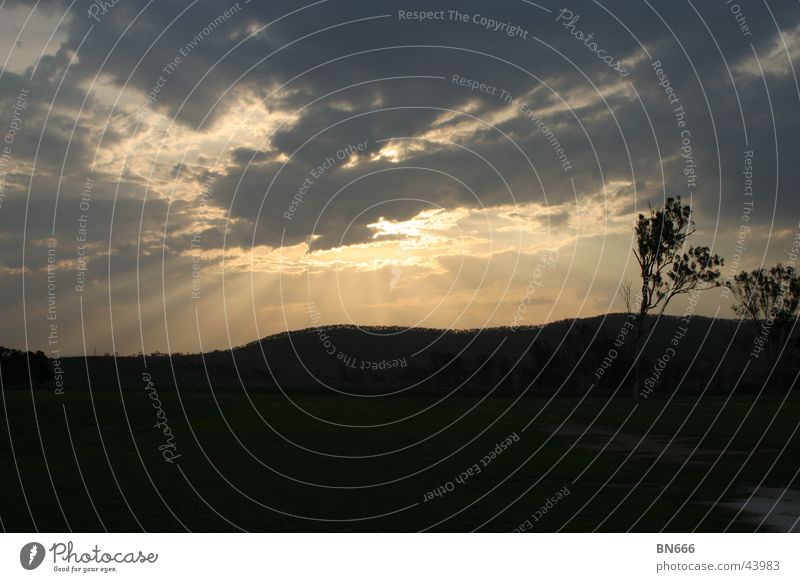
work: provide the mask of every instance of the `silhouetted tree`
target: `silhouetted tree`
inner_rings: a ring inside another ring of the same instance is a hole
[[[534,390],[549,389],[556,389],[560,383],[553,372],[556,367],[553,362],[556,355],[554,347],[549,341],[542,339],[537,339],[527,351],[523,360],[523,364],[517,367],[520,371],[518,381],[521,389],[529,389],[529,395],[533,395]],[[537,380],[535,386],[529,388],[530,383],[536,378]]]
[[[462,357],[446,352],[435,351],[430,354],[427,366],[428,375],[433,378],[432,383],[436,386],[442,388],[448,388],[457,386],[463,382],[467,376],[467,366]]]
[[[641,336],[651,327],[646,325],[647,316],[652,312],[658,316],[662,315],[672,299],[679,295],[718,286],[719,269],[725,262],[719,255],[711,254],[708,246],[687,246],[688,240],[696,231],[689,205],[682,204],[681,197],[667,199],[663,208],[650,209],[648,214],[639,214],[635,225],[636,243],[634,254],[640,268],[641,285],[636,296],[630,291],[623,294],[624,299],[627,295],[628,308],[635,316],[633,339],[634,352],[638,352]],[[639,394],[639,363],[634,365],[631,385],[634,398]]]
[[[473,377],[473,382],[483,389],[492,388],[499,377],[497,375],[497,361],[485,353],[479,355],[474,358],[473,367],[475,374]]]
[[[760,355],[760,349],[766,354],[769,368],[773,373],[776,390],[780,388],[783,375],[783,367],[776,366],[781,349],[790,338],[791,330],[800,310],[800,278],[794,268],[787,267],[779,263],[769,269],[760,268],[749,272],[743,271],[734,277],[732,282],[726,283],[736,301],[732,308],[736,314],[751,321],[755,327],[756,339],[761,338],[758,351],[752,352]]]
[[[49,360],[43,352],[26,352],[0,346],[0,370],[5,385],[22,385],[32,383],[46,382],[52,379],[52,373]]]

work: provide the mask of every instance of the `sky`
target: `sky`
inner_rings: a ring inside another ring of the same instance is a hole
[[[0,8],[0,256],[0,345],[61,354],[183,352],[229,348],[284,330],[341,324],[468,328],[537,324],[622,311],[620,287],[638,277],[631,249],[635,216],[673,195],[692,205],[697,230],[692,239],[728,259],[722,275],[788,260],[800,217],[799,90],[795,69],[800,53],[800,7],[797,2],[653,0],[556,2],[519,0],[439,2],[357,1],[91,1],[4,1]],[[730,298],[719,288],[704,292],[696,310],[708,316],[733,317]],[[682,314],[687,302],[677,300],[668,313]]]

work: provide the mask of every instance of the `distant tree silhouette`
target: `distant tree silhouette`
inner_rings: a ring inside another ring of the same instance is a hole
[[[558,367],[553,362],[557,354],[551,343],[547,340],[537,339],[530,347],[526,353],[522,365],[518,367],[520,371],[518,382],[522,389],[529,389],[529,396],[543,387],[555,389],[561,384],[553,370]],[[534,386],[529,386],[534,379]]]
[[[623,299],[627,298],[628,310],[635,315],[632,347],[637,355],[642,337],[652,324],[646,326],[647,316],[652,313],[658,316],[662,315],[673,298],[679,295],[719,286],[720,268],[725,260],[717,254],[711,254],[708,246],[687,246],[688,240],[696,231],[690,206],[682,204],[680,197],[666,199],[665,206],[655,209],[651,208],[647,214],[639,214],[635,226],[636,243],[633,251],[640,268],[641,285],[636,295],[630,290],[623,293]],[[638,357],[634,366],[631,383],[633,397],[637,398],[640,383]]]
[[[463,358],[448,352],[433,351],[430,355],[427,367],[428,376],[432,378],[432,384],[441,388],[448,388],[459,386],[466,378],[468,374],[468,370]]]
[[[45,382],[49,381],[52,377],[49,360],[43,352],[26,352],[0,346],[0,369],[4,384],[9,386]]]
[[[792,328],[800,310],[800,278],[794,268],[787,267],[779,263],[769,269],[760,268],[749,272],[743,271],[734,277],[732,282],[726,283],[736,301],[732,308],[736,314],[752,321],[756,335],[752,354],[759,356],[762,352],[766,354],[769,368],[773,375],[775,388],[779,390],[782,384],[784,368],[776,366],[782,348],[790,338]]]
[[[474,373],[473,382],[483,389],[488,389],[494,387],[499,377],[497,373],[498,369],[497,361],[485,353],[479,355],[474,358],[473,369]]]

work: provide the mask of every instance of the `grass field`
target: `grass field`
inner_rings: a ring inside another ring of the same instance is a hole
[[[75,393],[57,396],[49,392],[32,392],[5,390],[2,402],[0,461],[3,478],[0,517],[6,531],[184,531],[418,531],[511,531],[521,526],[531,531],[723,531],[755,531],[762,517],[736,510],[736,504],[758,488],[798,489],[800,400],[744,397],[632,401],[602,398],[449,398],[441,402],[429,397],[360,398],[304,394],[290,401],[279,395],[192,392],[159,396],[163,417],[174,435],[175,462],[165,462],[159,449],[166,441],[151,401],[143,391]],[[496,444],[515,433],[520,438],[492,457]],[[772,515],[760,529],[781,529]],[[547,507],[548,500],[566,487],[569,493]],[[427,493],[444,486],[442,496]]]

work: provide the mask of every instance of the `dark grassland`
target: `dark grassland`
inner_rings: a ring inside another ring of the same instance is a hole
[[[159,396],[180,457],[172,465],[163,460],[158,448],[166,439],[154,426],[157,414],[143,388],[121,391],[95,388],[93,392],[73,389],[58,397],[51,390],[5,389],[0,418],[0,468],[3,474],[0,513],[7,531],[183,531],[225,531],[240,528],[250,531],[511,531],[529,518],[534,531],[658,531],[664,528],[670,531],[755,531],[759,519],[718,503],[746,498],[757,486],[798,489],[800,401],[792,395],[732,396],[658,395],[638,402],[608,395],[506,397],[407,395],[374,398],[296,393],[292,404],[281,394],[166,390]],[[513,432],[521,438],[484,467],[480,460]],[[536,523],[531,516],[565,485],[571,491]],[[454,490],[426,502],[424,494],[452,480]],[[454,478],[477,463],[482,471],[458,485]],[[311,414],[332,423],[360,425],[392,424],[374,428],[342,427],[312,419]]]

